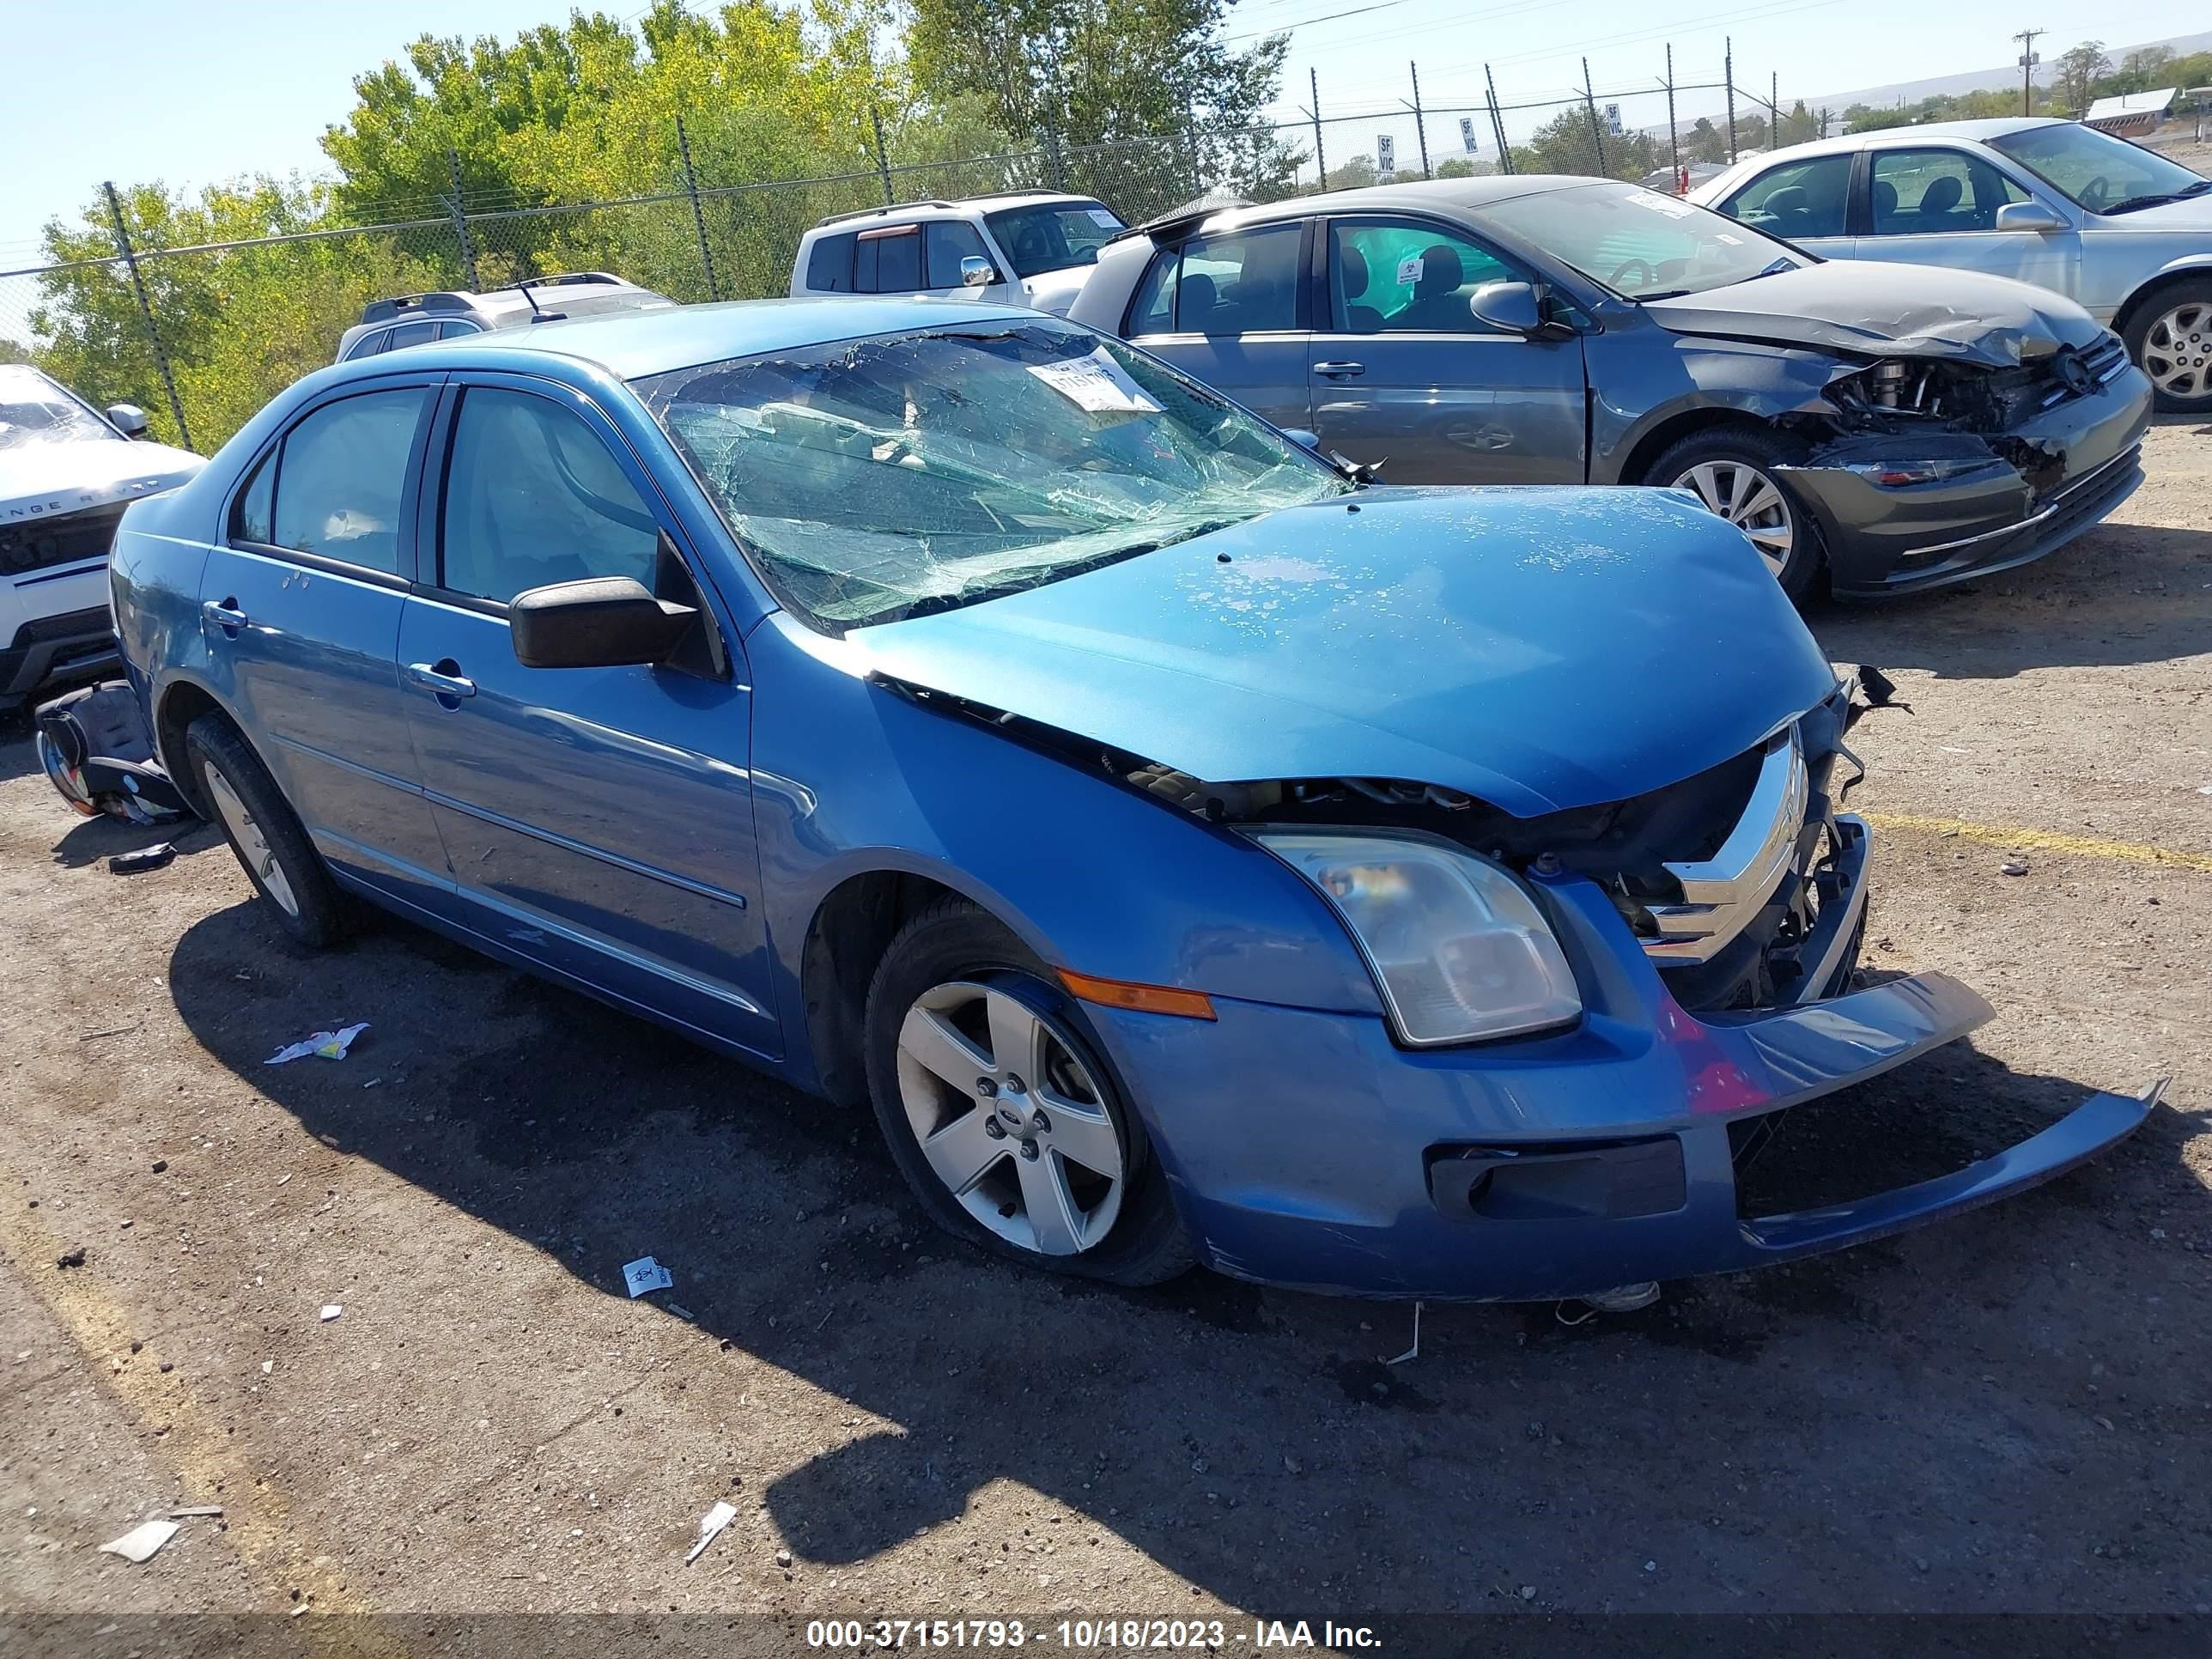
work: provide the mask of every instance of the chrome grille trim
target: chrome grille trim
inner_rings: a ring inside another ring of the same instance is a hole
[[[1809,799],[1809,778],[1796,726],[1793,725],[1768,741],[1751,794],[1738,821],[1718,851],[1707,860],[1665,863],[1663,866],[1681,885],[1682,902],[1647,907],[1658,926],[1658,935],[1644,942],[1648,957],[1661,963],[1705,963],[1723,949],[1759,913],[1791,869]]]

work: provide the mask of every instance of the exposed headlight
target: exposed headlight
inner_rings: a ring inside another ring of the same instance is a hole
[[[1253,837],[1302,875],[1335,909],[1370,966],[1399,1037],[1408,1044],[1424,1046],[1491,1039],[1553,1028],[1577,1020],[1583,1009],[1574,978],[1553,934],[1526,891],[1500,866],[1457,848],[1423,840],[1381,835],[1258,830]]]
[[[1883,461],[1847,464],[1845,470],[1882,488],[1899,488],[1952,480],[2003,465],[1992,457]]]

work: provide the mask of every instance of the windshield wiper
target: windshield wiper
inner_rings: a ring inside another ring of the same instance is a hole
[[[2193,198],[2212,190],[2212,179],[2200,179],[2195,184],[2175,191],[2156,193],[2130,198],[2102,210],[2106,216]]]

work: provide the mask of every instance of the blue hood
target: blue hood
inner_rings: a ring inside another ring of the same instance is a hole
[[[1333,776],[1389,777],[1449,787],[1520,817],[1621,799],[1685,778],[1739,753],[1833,690],[1831,667],[1747,538],[1680,495],[1644,489],[1390,489],[1267,514],[1237,526],[1025,592],[849,634],[866,669],[1024,716],[1215,782]]]

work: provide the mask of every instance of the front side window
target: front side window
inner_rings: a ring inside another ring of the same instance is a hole
[[[1719,205],[1721,212],[1787,240],[1841,236],[1846,234],[1848,195],[1853,158],[1847,154],[1814,158],[1774,167],[1761,173]]]
[[[2100,214],[2117,214],[2212,192],[2212,182],[2166,157],[2099,130],[2069,122],[2020,130],[1990,140],[1991,145],[2081,208]]]
[[[917,226],[909,225],[895,229],[860,233],[856,240],[854,290],[865,294],[912,294],[922,289],[921,240]]]
[[[325,405],[310,414],[285,435],[278,459],[270,540],[276,545],[388,574],[398,574],[398,531],[409,456],[428,394],[420,387],[366,393]]]
[[[1701,293],[1814,263],[1813,256],[1791,250],[1753,228],[1676,198],[1626,184],[1602,183],[1547,190],[1492,204],[1480,210],[1480,218],[1628,300],[1646,301]]]
[[[1486,333],[1497,331],[1474,319],[1468,302],[1475,289],[1492,282],[1515,280],[1519,275],[1493,254],[1464,237],[1412,222],[1339,223],[1331,227],[1330,284],[1334,329],[1353,333],[1449,332]]]
[[[1098,248],[1124,228],[1119,217],[1097,202],[1087,200],[1003,210],[985,215],[985,223],[1012,264],[1015,276],[1024,278],[1068,267],[1096,264]]]
[[[1882,149],[1873,155],[1871,170],[1871,224],[1875,235],[1902,235],[1995,230],[1997,209],[2007,204],[2028,201],[2027,194],[1989,162],[1956,149]]]
[[[1156,257],[1132,304],[1129,331],[1133,335],[1168,332],[1223,336],[1295,329],[1303,227],[1293,222],[1197,238]]]
[[[652,586],[659,533],[658,523],[602,440],[574,413],[537,395],[478,386],[466,392],[455,422],[441,520],[441,586],[452,592],[501,603],[538,586],[602,577],[627,577]]]
[[[674,371],[636,382],[637,389],[774,586],[800,613],[835,629],[888,621],[1036,586],[1282,507],[1335,496],[1352,488],[1340,475],[1220,397],[1114,340],[1054,319],[1016,318],[795,349]]]
[[[972,225],[961,221],[931,221],[925,228],[927,286],[933,289],[961,287],[962,283],[961,261],[968,258],[988,258],[981,234]]]

